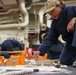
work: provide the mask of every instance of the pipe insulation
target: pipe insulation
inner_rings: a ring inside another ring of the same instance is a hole
[[[29,21],[29,15],[25,7],[25,1],[23,0],[18,0],[19,2],[19,8],[21,12],[24,16],[24,21],[21,23],[19,23],[15,24],[17,23],[12,24],[8,24],[0,25],[0,29],[15,28],[24,27],[26,27],[28,25]],[[9,11],[2,14],[8,14],[12,11],[15,11],[19,9],[9,9]]]

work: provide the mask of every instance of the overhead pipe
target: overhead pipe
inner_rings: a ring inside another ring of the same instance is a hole
[[[40,24],[43,24],[43,17],[45,9],[45,6],[41,8],[39,12],[39,20]]]
[[[19,28],[19,27],[26,27],[28,24],[29,23],[29,15],[25,7],[25,1],[24,0],[18,0],[19,1],[19,8],[20,8],[21,12],[24,15],[24,20],[23,23],[15,24],[15,23],[14,24],[5,24],[5,25],[0,25],[0,29],[7,29],[7,28]],[[11,9],[7,12],[6,13],[10,13],[11,11],[14,11],[13,9]],[[5,13],[4,13],[5,14]]]
[[[0,12],[0,15],[4,15],[8,14],[13,11],[19,11],[19,9],[17,8],[13,8],[15,9],[11,9],[6,12]]]

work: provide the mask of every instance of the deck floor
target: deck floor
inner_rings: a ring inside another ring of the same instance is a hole
[[[12,67],[9,67],[9,66],[2,66],[0,67],[0,75],[4,74],[3,75],[76,75],[76,68],[72,67],[73,66],[61,67],[61,68],[56,68],[56,67],[48,67],[46,68],[46,67],[25,67],[23,66],[23,67],[14,67],[12,66]],[[34,72],[33,69],[38,69],[39,70],[39,72]],[[20,72],[21,71],[21,69],[24,70],[24,71]],[[49,70],[47,70],[48,68]],[[41,68],[42,68],[42,69]],[[45,68],[45,69],[44,68]],[[28,70],[28,71],[27,71]],[[25,71],[25,72],[24,72]],[[23,72],[24,72],[24,73]]]

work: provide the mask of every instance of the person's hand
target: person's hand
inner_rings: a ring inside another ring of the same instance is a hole
[[[67,28],[68,33],[69,32],[74,30],[74,25],[76,21],[76,18],[74,18],[68,23]]]
[[[40,53],[39,49],[38,51],[33,51],[33,58],[37,60]]]

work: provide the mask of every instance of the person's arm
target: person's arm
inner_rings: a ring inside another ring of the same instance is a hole
[[[59,34],[57,30],[57,26],[56,28],[57,25],[56,24],[58,23],[54,22],[53,21],[51,28],[50,27],[49,32],[43,43],[39,46],[37,50],[38,50],[41,55],[44,55],[47,51],[48,50],[49,50],[52,45],[58,40]]]
[[[39,42],[42,43],[41,33],[42,34],[41,30],[40,29],[39,36]]]
[[[0,50],[1,52],[1,48],[0,46]]]
[[[71,11],[73,11],[74,15],[74,16],[68,24],[67,29],[68,32],[72,31],[73,29],[74,31],[74,25],[76,22],[76,6],[73,6]]]
[[[16,42],[17,47],[21,50],[23,50],[23,48],[21,44],[17,41]]]
[[[23,48],[21,44],[18,44],[19,49],[22,50],[23,50]]]
[[[41,36],[42,42],[43,42],[46,36],[46,33],[43,33]]]
[[[72,18],[67,27],[67,31],[69,32],[73,30],[74,30],[74,25],[76,22],[76,17]]]

